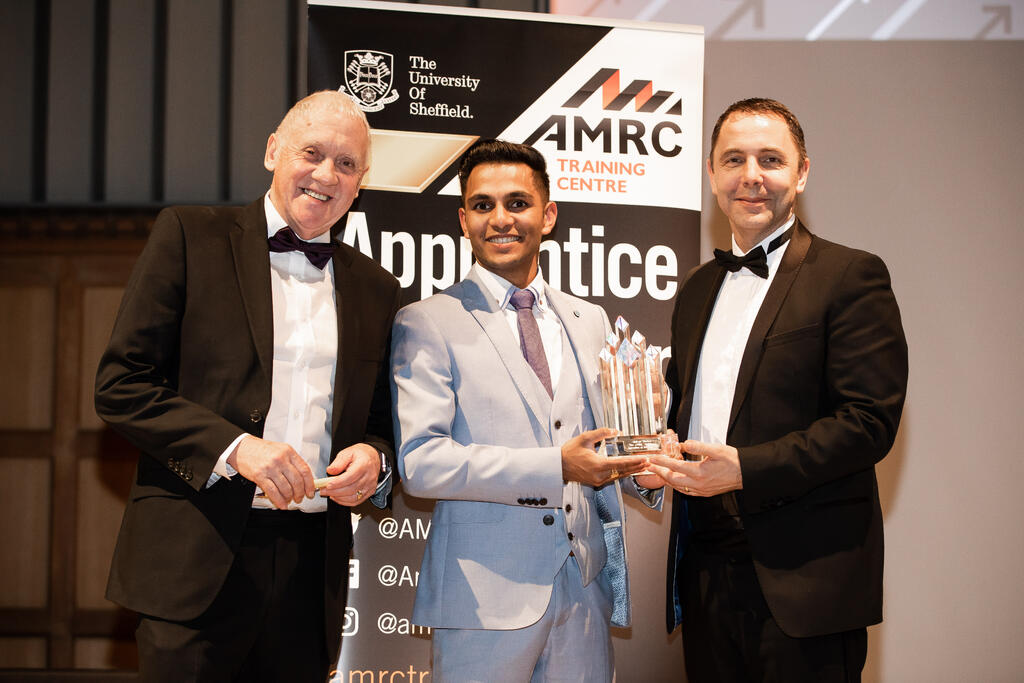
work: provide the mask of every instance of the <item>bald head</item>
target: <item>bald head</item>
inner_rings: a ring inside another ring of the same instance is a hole
[[[313,93],[298,101],[286,114],[273,134],[279,139],[292,139],[317,121],[327,119],[342,119],[349,118],[358,122],[366,137],[367,158],[363,160],[364,164],[363,172],[369,168],[370,136],[370,128],[364,113],[349,96],[339,91],[331,90],[324,90]]]

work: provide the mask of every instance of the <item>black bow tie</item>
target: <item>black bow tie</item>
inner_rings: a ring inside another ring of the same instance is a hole
[[[767,262],[767,253],[771,253],[779,247],[787,242],[791,236],[795,225],[772,241],[769,245],[767,252],[760,246],[741,256],[737,256],[730,251],[715,249],[714,254],[716,262],[730,272],[736,272],[745,267],[759,277],[766,279],[769,273]]]
[[[307,242],[300,240],[290,227],[284,227],[273,236],[268,238],[269,251],[278,252],[299,251],[304,253],[309,262],[317,268],[322,270],[331,258],[338,245],[336,242]]]

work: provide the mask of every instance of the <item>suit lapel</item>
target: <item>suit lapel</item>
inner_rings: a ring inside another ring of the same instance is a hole
[[[806,257],[811,241],[811,236],[798,220],[789,244],[750,331],[739,368],[727,434],[731,432],[732,428],[740,409],[744,402],[751,382],[762,357],[764,339],[771,328],[779,312]]]
[[[267,243],[267,227],[262,197],[243,209],[230,236],[236,275],[260,365],[269,382],[272,375],[273,351],[273,316],[269,261],[269,251]]]
[[[358,290],[359,285],[352,272],[351,265],[353,254],[344,243],[335,252],[332,258],[332,264],[334,272],[335,304],[336,308],[338,348],[337,352],[332,413],[332,435],[336,433],[340,418],[343,412],[346,393],[344,389],[351,384],[349,376],[355,365],[345,359],[356,352],[360,329],[359,297],[354,295]]]
[[[502,313],[478,277],[473,269],[461,284],[461,298],[467,310],[479,323],[530,409],[541,424],[547,424],[550,412],[551,398],[527,362]]]

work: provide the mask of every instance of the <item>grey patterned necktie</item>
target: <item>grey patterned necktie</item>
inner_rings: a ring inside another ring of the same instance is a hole
[[[538,325],[532,311],[535,298],[531,290],[518,290],[510,297],[510,302],[516,310],[522,352],[525,358],[540,380],[549,395],[553,398],[553,392],[549,369]]]

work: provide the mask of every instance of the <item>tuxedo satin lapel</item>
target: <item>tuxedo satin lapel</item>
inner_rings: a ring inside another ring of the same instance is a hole
[[[763,354],[763,345],[765,337],[772,326],[784,301],[788,295],[807,254],[811,241],[811,234],[798,222],[782,260],[752,326],[739,368],[727,434],[731,432],[733,425],[741,407],[746,399],[749,387]]]
[[[334,279],[338,348],[337,352],[333,403],[332,410],[332,434],[337,433],[337,428],[344,408],[345,388],[351,386],[350,375],[354,368],[354,364],[345,360],[353,354],[358,357],[357,345],[359,337],[359,327],[361,319],[359,312],[361,303],[355,295],[359,286],[351,272],[352,253],[343,245],[335,251],[332,260]]]
[[[717,296],[726,275],[725,268],[715,266],[706,276],[708,281],[702,293],[698,292],[699,307],[687,312],[680,322],[684,325],[689,324],[690,330],[684,357],[678,361],[683,363],[682,383],[680,385],[683,395],[680,399],[680,406],[677,416],[677,424],[682,429],[687,430],[692,406],[696,372],[704,339]],[[685,423],[679,425],[678,416],[685,416]],[[680,435],[681,439],[685,438],[685,433]]]
[[[261,198],[243,209],[230,236],[236,275],[260,364],[269,382],[272,375],[273,349],[273,315],[266,219]]]
[[[467,310],[479,323],[530,409],[542,425],[547,424],[549,418],[551,399],[543,385],[527,362],[517,341],[503,315],[483,285],[476,277],[473,270],[462,283],[462,300]]]

